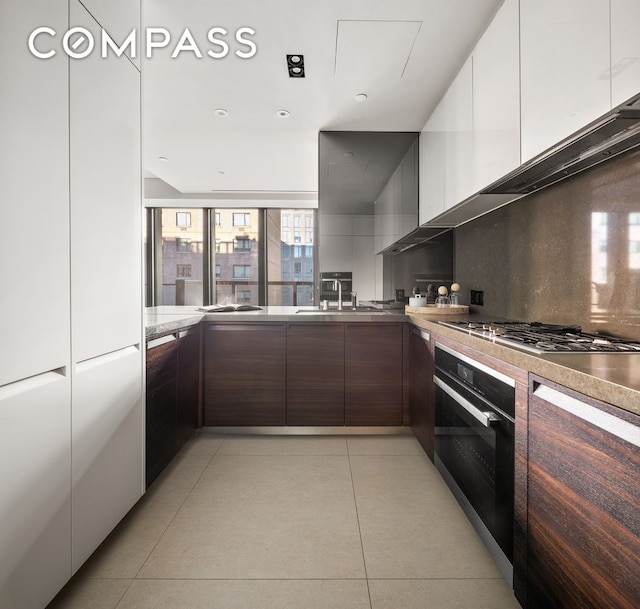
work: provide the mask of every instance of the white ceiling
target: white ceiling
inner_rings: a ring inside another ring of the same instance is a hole
[[[503,0],[275,0],[144,0],[144,27],[166,27],[174,38],[167,49],[158,50],[144,64],[144,141],[145,169],[182,193],[241,192],[253,193],[314,192],[318,190],[318,132],[323,131],[419,131]],[[225,27],[231,52],[223,60],[207,57],[207,50],[220,50],[207,42],[207,31],[216,26]],[[243,26],[255,29],[256,56],[243,60],[234,55],[234,49],[248,50],[235,42],[234,31]],[[184,50],[176,59],[169,56],[185,26],[189,28],[205,56],[201,59]],[[306,79],[289,79],[285,54],[304,54]],[[224,119],[213,114],[216,108],[225,108],[230,114]],[[353,100],[357,93],[367,93],[365,103]],[[285,120],[275,114],[283,108],[291,113]]]

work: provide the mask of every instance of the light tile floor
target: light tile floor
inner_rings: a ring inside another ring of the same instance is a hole
[[[413,436],[221,436],[203,430],[190,441],[121,523],[47,609],[519,609],[518,603],[464,514]]]

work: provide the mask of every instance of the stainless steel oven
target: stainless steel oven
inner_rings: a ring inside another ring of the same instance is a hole
[[[436,465],[492,554],[507,581],[512,582],[515,400],[515,383],[513,379],[441,344],[435,344],[435,444],[434,449]]]

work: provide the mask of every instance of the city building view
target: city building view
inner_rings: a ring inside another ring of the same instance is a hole
[[[211,211],[211,283],[214,287],[215,303],[287,305],[313,305],[314,289],[314,210],[268,209],[265,214],[261,209],[220,208]],[[204,261],[207,254],[205,225],[207,214],[205,209],[187,209],[167,208],[161,210],[162,223],[161,236],[161,258],[156,264],[161,267],[162,287],[162,305],[200,305],[204,303]],[[260,302],[260,284],[266,286],[266,302]],[[262,248],[262,240],[267,244]]]

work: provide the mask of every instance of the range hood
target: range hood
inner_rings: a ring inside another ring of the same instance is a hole
[[[634,148],[640,145],[640,96],[613,111],[584,129],[506,176],[480,192],[480,194],[503,195],[522,195],[530,193],[552,184]]]
[[[418,227],[377,254],[388,254],[395,255],[405,251],[417,245],[424,243],[433,239],[444,233],[452,229],[448,227],[437,227],[421,226]]]

